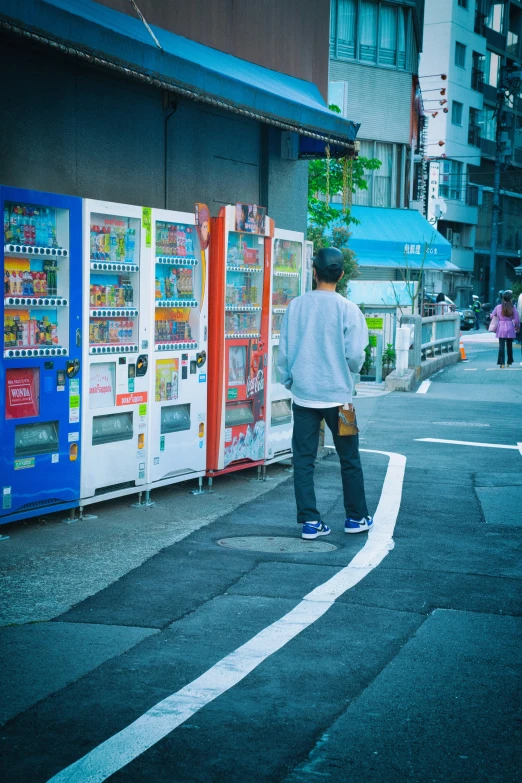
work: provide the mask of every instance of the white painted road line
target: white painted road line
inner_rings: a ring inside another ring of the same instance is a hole
[[[470,442],[455,440],[449,440],[433,438],[420,438],[414,440],[422,442],[427,442],[448,444],[468,446],[476,447],[495,448],[515,450],[519,450],[519,446],[517,445],[494,444],[490,443]]]
[[[486,371],[499,371],[503,373],[507,372],[520,371],[522,370],[522,368],[520,367],[507,367],[503,368],[497,367],[489,367],[491,368],[486,368]]]
[[[464,371],[468,371],[468,372],[472,371],[470,372],[476,371],[479,369],[477,368],[464,368]]]
[[[198,678],[154,706],[135,721],[50,779],[49,783],[100,783],[121,769],[161,740],[195,713],[241,681],[261,663],[321,617],[333,606],[336,599],[360,581],[378,565],[393,548],[393,534],[401,502],[406,457],[401,454],[363,449],[368,452],[387,456],[389,461],[381,495],[375,515],[374,528],[369,532],[366,543],[349,564],[329,580],[312,591],[291,611],[221,660]]]
[[[417,389],[417,393],[422,394],[426,394],[431,384],[431,380],[426,380],[421,383],[421,384],[418,390]]]

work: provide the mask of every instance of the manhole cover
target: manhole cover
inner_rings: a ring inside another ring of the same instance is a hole
[[[283,553],[326,552],[334,550],[338,548],[332,544],[319,540],[307,541],[299,538],[283,537],[268,537],[246,536],[221,539],[217,541],[218,545],[228,548],[243,550],[262,552]]]

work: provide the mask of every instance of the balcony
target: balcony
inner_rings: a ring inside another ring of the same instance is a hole
[[[480,127],[476,125],[470,125],[468,129],[468,144],[477,147],[481,147],[480,131]]]
[[[453,223],[463,223],[469,225],[477,225],[478,221],[478,207],[469,205],[463,201],[446,200],[446,212],[444,216],[444,220]]]
[[[471,85],[472,89],[476,91],[481,93],[483,92],[484,78],[484,74],[482,70],[478,68],[472,68]]]

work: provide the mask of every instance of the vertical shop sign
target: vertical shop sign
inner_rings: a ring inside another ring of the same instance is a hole
[[[143,207],[142,210],[142,215],[143,227],[145,231],[145,243],[147,248],[151,248],[152,233],[152,229],[151,208]]]

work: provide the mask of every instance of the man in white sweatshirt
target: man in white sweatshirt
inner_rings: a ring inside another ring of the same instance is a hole
[[[368,332],[364,316],[356,305],[335,292],[336,285],[343,275],[343,255],[337,248],[324,248],[316,254],[313,267],[316,289],[292,300],[287,309],[281,327],[277,367],[283,384],[292,392],[294,421],[293,442],[294,483],[298,523],[302,524],[302,538],[309,540],[329,534],[331,530],[323,521],[316,505],[314,474],[321,420],[325,420],[332,433],[336,449],[340,460],[346,516],[344,528],[346,533],[357,533],[369,530],[374,522],[367,509],[357,435],[338,436],[339,407],[352,402],[353,382],[351,373],[359,372],[365,357],[364,350],[368,343]]]

